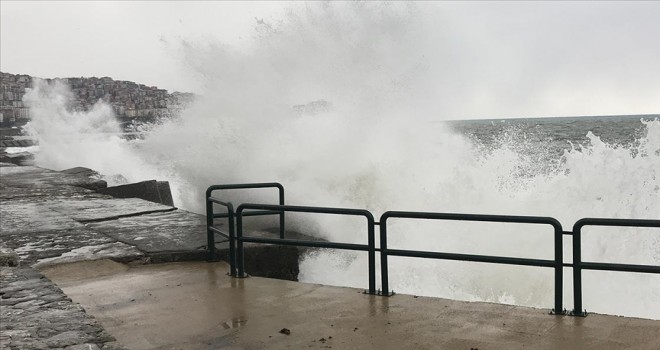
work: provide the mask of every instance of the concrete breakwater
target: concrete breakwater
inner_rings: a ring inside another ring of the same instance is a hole
[[[8,148],[13,147],[28,147],[36,145],[38,143],[34,140],[30,139],[16,139],[10,138],[12,139],[4,139],[0,140],[0,147]]]
[[[38,141],[34,138],[29,136],[3,136],[0,140],[0,148],[21,147],[28,147],[38,145]],[[138,140],[144,138],[144,134],[139,132],[125,132],[120,134],[116,134],[120,137],[125,140]]]
[[[4,135],[8,129],[4,129],[0,128],[0,130],[3,134],[0,138],[0,163],[9,163],[17,165],[29,165],[33,163],[34,155],[31,153],[24,150],[26,148],[39,145],[38,140],[32,137],[19,135],[9,136]],[[116,134],[123,139],[128,140],[138,140],[144,138],[144,134],[139,132],[124,132],[126,133]],[[13,131],[12,132],[20,133],[21,132]]]
[[[206,260],[206,222],[204,216],[177,209],[173,205],[169,191],[162,182],[151,181],[108,189],[105,182],[91,176],[95,172],[84,168],[75,168],[64,171],[54,171],[37,167],[0,163],[0,259],[3,263],[0,274],[0,300],[2,307],[2,319],[0,349],[123,349],[98,323],[37,270],[50,266],[103,259],[135,265],[176,261]],[[254,246],[248,249],[253,274],[292,279],[297,277],[298,250],[263,248]],[[222,258],[228,256],[227,243],[218,243],[217,248]],[[142,199],[134,196],[144,196],[145,194],[158,197]]]
[[[94,171],[84,168],[74,168],[61,171],[54,171],[32,166],[9,166],[5,165],[0,168],[0,195],[2,220],[0,228],[3,242],[18,254],[23,265],[39,266],[84,260],[109,258],[117,261],[142,263],[199,260],[207,260],[206,216],[174,208],[168,182],[151,180],[133,184],[111,187],[96,177]],[[250,245],[246,254],[247,263],[251,263],[251,274],[293,280],[297,278],[298,249],[293,249]],[[218,242],[216,246],[220,258],[228,257],[228,242]],[[271,229],[254,229],[252,234],[277,237],[276,231]],[[269,261],[273,254],[280,254],[284,256],[274,260],[288,262],[281,265]]]
[[[0,164],[0,244],[8,266],[0,267],[0,304],[1,308],[0,349],[92,349],[113,350],[134,349],[241,349],[328,348],[397,349],[402,348],[439,349],[660,349],[660,321],[590,314],[587,318],[549,315],[546,310],[515,306],[465,302],[405,295],[386,297],[364,294],[359,289],[334,287],[255,277],[239,279],[229,277],[227,263],[189,262],[206,259],[206,222],[204,216],[140,198],[116,198],[96,191],[106,187],[102,181],[90,177],[81,169],[59,172],[36,167]],[[259,274],[295,279],[299,251],[253,246],[248,247],[246,265],[251,276]],[[251,229],[250,235],[278,236],[269,230]],[[217,249],[226,255],[226,243],[218,243]]]

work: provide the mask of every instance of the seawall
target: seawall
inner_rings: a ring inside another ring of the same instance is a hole
[[[592,314],[585,318],[549,315],[546,310],[506,305],[475,303],[402,295],[387,297],[362,294],[362,290],[310,284],[256,277],[238,279],[227,276],[228,268],[224,262],[206,262],[206,222],[204,216],[140,198],[116,198],[96,191],[105,185],[81,172],[59,172],[36,167],[0,164],[0,239],[8,264],[0,269],[2,315],[0,349],[158,349],[175,347],[185,349],[313,348],[524,349],[660,349],[660,321]],[[299,251],[252,245],[248,250],[248,273],[295,280]],[[277,235],[267,230],[257,230],[254,234]],[[226,255],[226,243],[220,243],[217,248]]]

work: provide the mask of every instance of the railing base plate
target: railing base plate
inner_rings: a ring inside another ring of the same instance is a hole
[[[562,316],[568,315],[570,313],[565,309],[561,310],[560,312],[556,312],[554,308],[550,310],[549,315],[553,315]]]
[[[576,312],[575,310],[571,310],[568,314],[569,316],[582,317],[586,317],[588,314],[586,310],[585,310],[581,312]]]

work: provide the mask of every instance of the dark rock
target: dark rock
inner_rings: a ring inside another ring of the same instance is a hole
[[[10,163],[18,165],[29,164],[34,160],[34,154],[27,152],[20,152],[18,153],[6,153],[0,154],[0,162],[6,163]]]
[[[245,248],[245,268],[248,273],[255,276],[296,281],[298,280],[299,268],[298,261],[299,263],[300,253],[298,247],[288,246],[264,245],[251,245]]]
[[[14,266],[14,267],[19,265],[19,258],[17,254],[16,254],[14,250],[6,246],[4,242],[0,242],[0,266]]]
[[[75,167],[73,168],[63,170],[59,171],[62,173],[75,175],[87,177],[93,177],[101,175],[98,172],[88,168],[82,167]]]
[[[21,148],[22,147],[28,147],[36,145],[36,143],[34,140],[28,139],[24,139],[20,140],[17,140],[17,141]]]

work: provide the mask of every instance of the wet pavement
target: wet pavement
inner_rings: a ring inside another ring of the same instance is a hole
[[[363,294],[362,290],[309,284],[262,278],[233,279],[227,276],[228,266],[224,263],[193,262],[161,264],[131,267],[110,261],[98,261],[48,267],[43,272],[55,282],[72,298],[98,319],[111,334],[131,349],[321,349],[325,348],[346,349],[566,349],[660,349],[660,321],[590,314],[587,318],[548,315],[547,310],[496,304],[454,301],[444,299],[398,295],[389,298]]]
[[[360,290],[261,278],[233,279],[227,276],[228,268],[225,263],[192,262],[142,265],[157,262],[205,260],[206,256],[206,233],[204,216],[136,198],[119,199],[97,193],[105,184],[84,171],[58,172],[31,166],[17,167],[0,163],[0,261],[4,267],[0,267],[0,349],[122,349],[122,343],[131,349],[242,349],[285,348],[392,349],[407,348],[430,349],[660,349],[660,321],[591,314],[586,318],[547,315],[547,310],[483,303],[473,303],[400,295],[389,298],[366,295]],[[300,251],[290,247],[259,247],[250,244],[246,252],[246,264],[268,276],[284,276],[295,280]],[[257,235],[277,235],[273,232],[259,231]],[[218,250],[226,252],[226,244],[218,244]]]
[[[53,283],[36,270],[25,267],[0,267],[0,279],[2,283],[0,287],[0,350],[52,349],[83,350],[126,350],[103,327],[78,304],[74,302]]]
[[[106,186],[105,182],[98,179],[93,171],[83,168],[55,171],[32,166],[18,166],[0,162],[0,303],[1,307],[0,338],[0,350],[11,349],[122,349],[79,305],[69,299],[55,284],[35,270],[50,266],[107,259],[117,262],[139,264],[159,262],[205,260],[207,256],[206,243],[206,220],[204,216],[136,198],[114,198],[95,191]],[[298,249],[264,248],[251,245],[246,248],[246,260],[252,266],[261,266],[262,274],[294,279],[297,275]],[[217,242],[219,257],[227,256],[228,243]],[[264,231],[260,234],[275,237],[277,234]]]
[[[136,198],[119,199],[97,193],[96,189],[106,187],[105,182],[93,177],[94,172],[77,168],[72,171],[54,171],[37,167],[0,164],[0,304],[1,308],[0,337],[0,349],[66,349],[71,350],[92,349],[123,349],[81,306],[72,301],[52,282],[34,268],[73,262],[105,259],[142,264],[150,262],[152,253],[157,251],[160,260],[172,259],[180,254],[199,259],[205,256],[205,247],[197,243],[205,239],[205,230],[190,222],[206,222],[203,216]],[[139,241],[136,232],[111,226],[125,218],[148,217],[155,214],[160,214],[161,227],[142,227],[141,236],[148,237],[156,230],[166,226],[170,229],[167,233],[160,232],[160,245],[149,240]],[[173,215],[169,221],[166,215]]]
[[[204,259],[206,237],[204,216],[184,211],[168,206],[136,198],[117,198],[97,193],[95,189],[105,187],[105,182],[97,179],[84,172],[59,172],[32,166],[0,166],[0,237],[6,246],[14,250],[19,256],[23,265],[29,265],[37,267],[52,264],[108,258],[124,262],[134,261],[140,263],[149,262],[151,253],[158,253],[159,258],[168,253],[172,261],[178,253],[188,258],[192,255],[198,259]]]

